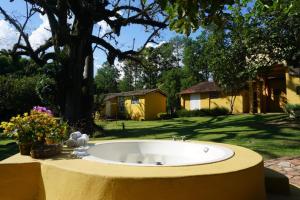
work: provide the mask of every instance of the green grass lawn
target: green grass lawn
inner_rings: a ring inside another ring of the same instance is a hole
[[[2,160],[8,157],[17,153],[18,151],[18,147],[14,140],[6,139],[0,137],[0,160]]]
[[[195,117],[177,118],[169,120],[155,121],[114,121],[110,122],[104,121],[97,121],[97,124],[104,128],[104,132],[98,137],[92,140],[130,139],[128,138],[149,139],[172,139],[173,136],[185,136],[189,140],[197,140],[219,142],[243,146],[254,150],[260,153],[266,158],[272,158],[286,156],[300,156],[300,121],[289,121],[284,114],[266,114],[264,115],[237,115],[213,117]],[[17,145],[11,140],[0,138],[0,160],[10,156],[18,152]],[[122,123],[125,123],[125,131],[122,130]]]
[[[266,158],[272,158],[286,156],[300,156],[300,126],[299,121],[289,121],[285,114],[266,114],[262,115],[237,115],[213,117],[195,117],[177,118],[169,120],[157,121],[111,121],[113,122],[102,121],[96,122],[104,128],[104,135],[98,138],[102,140],[135,138],[142,139],[172,139],[173,136],[185,136],[189,140],[197,140],[219,142],[238,145],[246,147],[261,153]],[[125,123],[125,131],[122,131],[122,123]]]

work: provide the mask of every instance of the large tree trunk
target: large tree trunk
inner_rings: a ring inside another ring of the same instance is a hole
[[[65,108],[63,112],[63,116],[69,123],[74,125],[78,125],[84,121],[84,123],[90,123],[92,116],[91,112],[92,102],[91,98],[92,94],[91,90],[93,78],[93,58],[91,50],[91,44],[89,40],[89,36],[91,35],[93,27],[93,22],[86,19],[81,21],[76,19],[74,19],[78,21],[73,24],[75,24],[73,28],[75,37],[73,38],[71,43],[65,46],[66,59],[67,61],[65,83],[66,83],[65,96]],[[85,68],[87,73],[83,73]],[[81,127],[84,131],[85,127]]]
[[[94,107],[94,89],[93,80],[94,82],[93,74],[94,76],[93,53],[92,48],[90,45],[86,51],[85,63],[83,75],[82,97],[82,103],[83,107],[82,114],[83,118],[85,119],[87,124],[86,128],[88,132],[92,132],[93,130],[93,117],[92,115]]]

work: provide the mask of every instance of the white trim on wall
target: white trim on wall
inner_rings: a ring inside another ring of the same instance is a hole
[[[200,101],[201,97],[200,94],[190,94],[190,110],[200,110],[201,108]]]

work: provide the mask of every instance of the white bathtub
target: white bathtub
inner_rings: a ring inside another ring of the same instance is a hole
[[[176,141],[164,140],[128,140],[124,141],[114,141],[99,143],[91,147],[86,151],[89,155],[84,157],[83,159],[96,161],[104,163],[139,166],[175,166],[196,165],[217,162],[228,159],[234,155],[234,151],[221,145],[197,142]]]

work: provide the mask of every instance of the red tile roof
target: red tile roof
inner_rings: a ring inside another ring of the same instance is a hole
[[[179,94],[189,94],[198,93],[213,92],[217,92],[221,91],[221,88],[214,82],[204,81],[206,82],[201,82],[195,85],[180,92]]]
[[[105,98],[104,101],[106,101],[114,98],[117,97],[124,96],[122,97],[129,96],[139,96],[147,94],[153,92],[158,92],[165,96],[167,95],[159,89],[144,89],[142,90],[138,90],[125,92],[117,93],[108,93]]]

